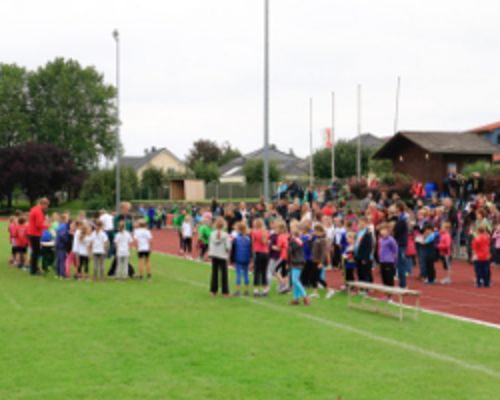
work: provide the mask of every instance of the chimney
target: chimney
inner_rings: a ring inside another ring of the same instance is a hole
[[[146,156],[149,152],[149,149],[147,148],[144,149],[144,153]]]
[[[293,148],[291,148],[289,149],[289,153],[291,156],[295,156],[295,154]]]
[[[156,147],[154,146],[151,147],[151,152],[155,152],[156,151]]]

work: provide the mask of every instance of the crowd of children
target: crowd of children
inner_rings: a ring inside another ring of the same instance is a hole
[[[39,209],[35,206],[28,217],[22,212],[18,211],[14,216],[10,217],[8,229],[10,241],[12,248],[10,264],[33,274],[46,274],[52,268],[57,279],[66,279],[73,278],[81,280],[90,280],[90,268],[94,267],[92,277],[94,281],[104,281],[106,275],[123,281],[135,273],[129,264],[132,248],[136,248],[139,267],[138,278],[143,280],[145,269],[149,280],[152,276],[150,259],[151,245],[153,237],[145,219],[138,219],[135,224],[131,224],[131,217],[125,213],[114,217],[103,209],[91,219],[87,219],[85,212],[80,212],[78,218],[72,219],[69,212],[62,214],[54,213],[50,216],[45,216],[41,225],[41,234],[39,238],[34,236],[27,223],[33,213],[39,213]],[[105,275],[105,264],[106,259],[112,260],[110,270]],[[32,251],[40,240],[40,253]],[[124,203],[123,208],[126,212],[130,209],[130,205]],[[47,203],[47,199],[42,199],[41,204]],[[38,267],[41,261],[41,272]]]
[[[448,285],[452,283],[452,266],[454,254],[460,254],[463,246],[470,255],[470,261],[474,266],[476,287],[491,287],[491,264],[500,265],[500,215],[494,204],[488,201],[485,196],[479,195],[467,207],[463,216],[458,214],[449,198],[432,204],[417,203],[413,209],[398,199],[367,202],[366,206],[354,212],[345,205],[330,203],[321,206],[316,202],[287,204],[283,200],[270,204],[260,203],[247,212],[243,203],[236,212],[231,205],[217,210],[201,209],[196,212],[202,216],[198,230],[199,258],[205,260],[207,247],[209,256],[212,260],[212,273],[210,289],[213,296],[217,295],[219,274],[222,276],[222,295],[229,295],[227,268],[232,262],[236,268],[235,296],[249,295],[249,270],[253,269],[253,296],[268,296],[272,278],[276,277],[278,293],[293,292],[292,304],[297,304],[301,298],[307,306],[312,298],[320,296],[318,288],[325,287],[327,299],[335,294],[325,278],[325,269],[330,268],[343,269],[345,282],[355,280],[373,282],[377,272],[383,285],[407,288],[407,278],[414,275],[417,265],[419,272],[418,278],[430,285],[438,283]],[[442,279],[437,282],[436,266],[442,266]],[[462,242],[457,236],[459,231],[465,232],[465,238]],[[184,222],[180,231],[181,243],[185,234]],[[306,288],[312,289],[309,296]]]
[[[396,198],[390,199],[386,196],[361,202],[356,212],[343,202],[294,201],[289,204],[285,197],[267,205],[262,201],[249,209],[242,203],[236,208],[229,204],[224,207],[216,201],[208,208],[177,209],[172,221],[179,236],[179,252],[188,258],[210,259],[212,263],[210,291],[215,297],[221,286],[223,296],[230,296],[228,266],[233,263],[236,270],[235,295],[269,296],[272,278],[276,279],[278,293],[293,293],[292,304],[310,304],[310,299],[320,297],[319,289],[324,288],[326,299],[336,294],[325,277],[327,268],[337,268],[343,270],[345,282],[355,280],[373,282],[376,273],[384,285],[407,287],[407,277],[413,276],[418,265],[418,278],[430,285],[436,284],[436,265],[442,265],[443,277],[439,283],[447,285],[452,283],[452,266],[454,257],[465,254],[474,266],[476,287],[491,287],[491,264],[500,265],[500,215],[494,204],[482,195],[477,195],[459,212],[449,198],[428,203],[417,201],[412,208]],[[103,210],[89,220],[83,211],[73,220],[69,213],[44,218],[39,238],[33,236],[28,220],[40,225],[40,209],[33,208],[29,216],[19,213],[11,217],[8,229],[12,248],[11,263],[21,268],[26,267],[31,257],[31,273],[40,260],[43,273],[52,268],[59,279],[69,278],[88,279],[93,265],[93,280],[105,280],[105,260],[114,257],[108,276],[124,279],[130,276],[132,268],[129,264],[132,247],[137,249],[139,277],[151,277],[150,255],[152,236],[150,229],[153,214],[148,221],[140,213],[134,224],[129,205],[124,203],[121,214],[114,216]],[[250,288],[250,271],[253,272],[253,292]]]

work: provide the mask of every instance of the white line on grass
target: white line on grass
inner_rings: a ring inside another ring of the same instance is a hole
[[[6,300],[15,308],[19,310],[23,310],[23,306],[13,297],[4,292],[3,294]]]
[[[457,358],[426,349],[407,343],[368,332],[345,324],[302,312],[294,311],[288,308],[265,302],[243,297],[242,299],[254,304],[265,307],[287,314],[292,315],[313,321],[323,325],[331,327],[361,336],[371,340],[383,343],[390,346],[395,347],[440,361],[450,363],[462,368],[483,373],[497,379],[500,379],[500,372],[489,368],[479,364],[475,364],[464,361]],[[208,286],[200,282],[181,278],[175,280],[205,289]]]

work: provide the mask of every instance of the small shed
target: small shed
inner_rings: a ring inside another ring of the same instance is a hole
[[[459,173],[466,164],[482,160],[492,162],[495,154],[499,152],[498,148],[479,135],[460,132],[433,132],[411,131],[401,131],[396,134],[374,154],[373,159],[390,159],[393,163],[394,172],[402,173],[422,182],[435,182],[441,187],[444,179],[449,172]]]
[[[170,181],[170,200],[175,201],[199,201],[205,199],[205,184],[203,180],[187,179],[178,179]]]

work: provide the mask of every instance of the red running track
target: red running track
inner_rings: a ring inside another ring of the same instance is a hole
[[[454,260],[452,267],[452,284],[448,285],[437,284],[430,286],[424,284],[417,279],[411,277],[407,280],[409,288],[421,291],[421,306],[429,310],[482,321],[500,326],[500,285],[495,285],[495,278],[500,271],[492,267],[492,278],[493,286],[489,288],[474,288],[474,271],[473,266],[461,260]],[[179,255],[179,241],[177,232],[170,230],[154,230],[153,251],[175,255]],[[328,283],[335,288],[340,288],[343,282],[342,276],[339,271],[328,271]],[[437,282],[443,277],[442,264],[436,262]],[[193,246],[195,255],[199,254],[195,239]],[[374,272],[376,281],[380,281],[378,268]]]

